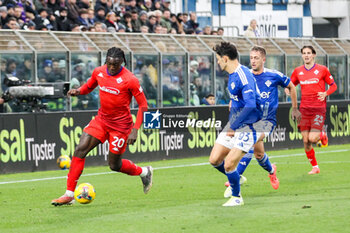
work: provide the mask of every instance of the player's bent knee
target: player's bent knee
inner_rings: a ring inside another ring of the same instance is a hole
[[[213,166],[217,166],[221,164],[223,162],[219,160],[221,159],[218,159],[218,157],[214,156],[210,156],[209,159],[209,163]]]
[[[312,143],[317,143],[319,139],[319,137],[309,137],[309,142]]]
[[[110,169],[113,171],[119,172],[122,166],[122,164],[120,163],[116,163],[118,164],[109,164]]]

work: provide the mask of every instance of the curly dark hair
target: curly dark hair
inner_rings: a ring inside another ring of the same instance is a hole
[[[236,46],[234,44],[227,42],[221,42],[221,44],[217,44],[213,49],[218,55],[222,57],[223,56],[227,56],[232,60],[234,60],[238,58],[238,52]]]

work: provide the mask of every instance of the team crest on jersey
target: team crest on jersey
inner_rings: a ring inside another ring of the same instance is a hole
[[[304,75],[304,73],[302,71],[298,74],[300,75]]]
[[[320,72],[317,70],[315,70],[314,73],[316,75]]]
[[[273,83],[269,80],[268,79],[265,83],[266,86],[269,87],[271,87],[269,86]]]
[[[118,84],[122,82],[123,81],[121,77],[117,78],[116,80]]]
[[[235,83],[233,81],[231,84],[231,89],[233,90],[235,87]]]
[[[98,75],[98,76],[103,78],[103,74],[100,72]]]

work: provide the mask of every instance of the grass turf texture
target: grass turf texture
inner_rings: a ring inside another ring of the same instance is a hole
[[[277,157],[281,155],[304,154],[302,149],[294,150],[270,151],[271,161],[277,164],[277,174],[280,181],[280,188],[274,191],[270,185],[267,173],[253,160],[244,174],[249,181],[241,187],[245,205],[231,208],[221,206],[227,199],[223,198],[225,177],[209,165],[190,166],[164,169],[167,166],[187,165],[208,162],[208,156],[195,158],[154,162],[149,163],[156,169],[154,173],[154,185],[149,194],[144,195],[140,178],[116,173],[80,177],[79,183],[86,182],[93,184],[97,192],[96,198],[91,204],[85,205],[77,203],[71,206],[54,207],[50,205],[50,201],[64,193],[66,180],[62,178],[58,179],[0,185],[0,232],[102,232],[250,232],[347,232],[350,228],[350,181],[350,145],[315,148],[317,158],[322,173],[312,176],[306,173],[312,169],[305,155],[286,157]],[[1,175],[0,182],[65,176],[68,171],[55,171]],[[109,172],[108,167],[94,167],[85,169],[83,174]],[[345,150],[339,153],[331,151]]]

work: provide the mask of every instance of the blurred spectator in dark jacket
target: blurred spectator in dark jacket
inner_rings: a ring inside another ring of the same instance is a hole
[[[149,19],[146,25],[149,29],[149,33],[154,33],[154,31],[156,24],[156,17],[154,15],[150,15],[152,16],[149,16]]]
[[[204,97],[201,101],[201,104],[204,105],[215,105],[215,96],[212,94],[208,94],[208,95]]]
[[[132,16],[129,12],[125,12],[125,14],[124,14],[122,22],[121,22],[125,27],[126,32],[133,32],[132,21]]]
[[[164,10],[162,19],[161,19],[160,23],[162,26],[163,27],[167,29],[167,32],[170,32],[172,24],[171,20],[170,18],[171,14],[170,10],[166,9],[167,10]]]
[[[100,22],[104,23],[105,22],[106,12],[104,7],[101,6],[95,10],[95,16],[94,21],[96,22]]]
[[[43,8],[47,8],[47,2],[44,0],[33,0],[34,6],[35,6],[35,10],[38,11]]]
[[[84,8],[85,9],[89,9],[91,5],[90,0],[79,0],[77,4],[80,9]]]
[[[147,25],[148,15],[147,17],[147,12],[145,11],[141,11],[139,14],[139,21],[141,26],[143,26]]]
[[[25,17],[24,8],[20,6],[16,5],[14,8],[14,17],[16,18],[17,22],[21,28],[23,26],[25,21]]]
[[[83,25],[87,27],[91,26],[94,24],[89,24],[88,17],[88,10],[84,8],[83,8],[79,10],[79,25]]]
[[[97,11],[100,7],[103,7],[105,11],[105,14],[109,12],[110,12],[111,9],[110,8],[107,3],[107,0],[97,0],[94,8],[96,13]]]
[[[47,8],[51,9],[52,12],[56,14],[57,13],[59,12],[60,6],[58,0],[48,0],[47,4]]]
[[[93,9],[88,9],[88,19],[89,25],[94,25],[95,21],[94,20],[95,14]]]
[[[130,12],[134,11],[138,11],[138,6],[137,8],[136,0],[130,0],[128,6],[126,6],[125,11],[129,11]]]
[[[7,22],[9,17],[7,11],[7,7],[5,6],[1,6],[0,9],[0,19],[2,28],[4,28],[4,26],[5,26]]]
[[[48,30],[57,30],[56,21],[55,23],[55,18],[54,16],[52,21],[51,19],[52,17],[48,14],[49,10],[45,8],[43,8],[38,11],[39,15],[35,18],[34,22],[36,25],[36,29],[38,30],[42,30],[43,27],[41,26],[45,26]],[[50,16],[50,20],[49,18]]]
[[[59,10],[59,16],[56,16],[57,29],[60,31],[70,31],[70,24],[68,20],[67,15],[68,11],[66,7],[61,7]]]
[[[66,6],[68,10],[68,14],[67,17],[71,25],[72,24],[78,24],[80,23],[79,18],[79,8],[76,4],[76,0],[67,0],[67,2]]]
[[[31,57],[27,57],[23,60],[25,61],[18,67],[17,77],[21,80],[31,80],[32,74],[32,61]]]
[[[131,14],[131,21],[133,32],[140,32],[140,27],[142,26],[140,20],[139,21],[139,16],[137,11],[132,11]]]
[[[197,29],[199,25],[196,21],[197,21],[197,17],[195,12],[191,12],[190,15],[190,20],[188,20],[186,24],[187,26],[187,30],[189,29],[193,29],[195,32],[196,30]]]
[[[16,26],[19,26],[17,22],[16,18],[12,17],[10,17],[7,22],[5,26],[4,25],[3,29],[10,29],[14,30],[18,27]]]

